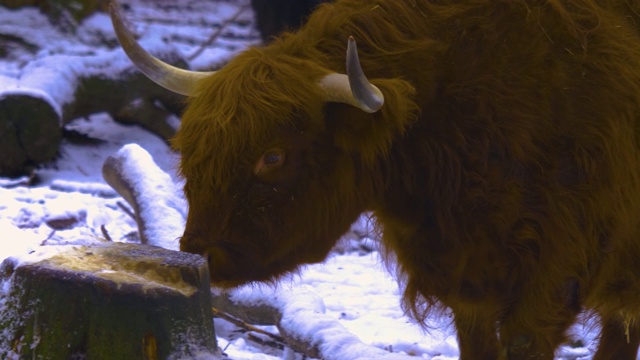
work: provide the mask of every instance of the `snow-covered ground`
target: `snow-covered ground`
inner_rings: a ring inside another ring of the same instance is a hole
[[[107,114],[96,114],[87,118],[73,120],[67,127],[99,141],[78,143],[65,138],[58,159],[37,169],[37,175],[40,180],[37,186],[26,186],[18,179],[0,179],[0,261],[7,257],[24,255],[42,246],[65,244],[87,244],[103,238],[102,226],[114,241],[139,242],[136,224],[120,206],[126,203],[102,179],[101,168],[106,157],[116,152],[123,145],[135,142],[148,151],[161,168],[175,177],[177,157],[161,139],[136,126],[116,124]],[[400,352],[426,359],[456,359],[458,355],[455,333],[448,318],[433,319],[443,327],[425,331],[404,316],[399,306],[400,289],[384,267],[376,251],[334,253],[324,263],[307,267],[299,274],[285,281],[282,286],[302,286],[310,288],[323,299],[327,314],[336,319],[365,343],[393,352]],[[203,31],[232,16],[245,1],[185,1],[181,7],[163,7],[140,0],[127,2],[133,11],[127,13],[133,26],[142,37],[142,43],[151,46],[175,46],[178,51],[186,56],[193,53],[208,38],[210,31]],[[49,24],[46,18],[33,8],[11,11],[0,8],[0,34],[26,34],[42,50],[35,56],[43,61],[57,54],[108,54],[114,50],[94,46],[101,39],[115,39],[107,14],[98,13],[85,20],[75,34],[64,34]],[[287,355],[251,341],[231,323],[215,319],[219,346],[233,359],[277,359]],[[257,35],[250,25],[252,14],[248,11],[240,18],[250,24],[244,27],[231,24],[230,34],[241,33],[240,37],[222,36],[190,64],[195,68],[203,68],[223,61],[244,47],[257,41]],[[594,331],[587,325],[577,324],[572,332],[582,347],[563,347],[558,354],[559,359],[589,359],[594,343]],[[26,53],[9,59],[0,59],[0,92],[8,86],[8,79],[19,78],[34,56]],[[161,39],[175,40],[176,44],[167,44]]]

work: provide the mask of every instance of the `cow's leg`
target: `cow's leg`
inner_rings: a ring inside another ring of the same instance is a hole
[[[521,311],[508,318],[501,326],[500,331],[500,338],[502,345],[506,350],[508,360],[552,360],[556,349],[562,342],[566,340],[566,330],[575,320],[577,313],[568,314],[564,311],[546,312],[546,314],[541,310],[532,309],[528,311]],[[550,308],[555,309],[561,310],[558,308]]]
[[[635,360],[637,355],[640,342],[640,323],[637,321],[629,320],[625,321],[618,316],[610,317],[603,316],[602,321],[602,327],[598,349],[593,360]]]
[[[554,359],[555,350],[565,339],[564,333],[569,325],[551,324],[545,324],[549,326],[541,326],[541,324],[531,325],[528,329],[523,322],[522,326],[514,327],[506,327],[501,329],[501,342],[506,351],[506,358],[510,360],[550,360]],[[565,323],[570,324],[570,320]]]
[[[494,360],[499,359],[499,343],[496,330],[496,320],[481,311],[471,311],[467,308],[459,311],[454,310],[454,320],[456,327],[458,338],[458,342],[460,353],[460,360],[469,360],[473,359]]]
[[[578,283],[570,280],[566,282],[563,286],[553,287],[543,282],[530,284],[512,308],[507,311],[500,324],[500,340],[507,353],[507,360],[552,360],[556,349],[566,338],[565,334],[570,325],[574,323],[577,316],[581,309]],[[549,293],[549,288],[556,290]]]

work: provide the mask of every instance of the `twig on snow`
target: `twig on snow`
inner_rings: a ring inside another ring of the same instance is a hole
[[[100,229],[106,241],[113,242],[113,241],[106,228],[104,224],[100,226]]]
[[[284,350],[286,345],[283,343],[278,342],[271,340],[265,339],[251,333],[249,333],[248,335],[247,333],[247,338],[252,341],[261,345],[273,348],[279,350]]]
[[[116,203],[119,208],[135,221],[136,220],[137,220],[136,216],[130,208],[126,206],[123,202],[119,201],[116,202]]]
[[[204,50],[204,49],[216,40],[227,26],[238,18],[249,6],[247,3],[239,8],[237,12],[230,18],[224,21],[216,31],[210,36],[208,40],[203,43],[194,53],[186,58],[190,61],[194,59],[200,55]]]
[[[244,321],[222,311],[216,308],[212,308],[212,312],[214,316],[221,318],[245,330],[261,334],[266,336],[272,339],[277,343],[285,347],[285,342],[283,338],[279,336],[258,328]]]
[[[56,231],[54,228],[45,239],[41,241],[40,245],[43,246],[44,246],[47,241],[49,240],[55,235]]]

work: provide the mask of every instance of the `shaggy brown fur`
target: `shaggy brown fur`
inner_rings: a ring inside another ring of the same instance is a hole
[[[341,0],[320,7],[298,34],[286,36],[264,48],[246,50],[215,76],[200,83],[199,97],[191,99],[174,143],[182,155],[181,171],[186,179],[185,191],[190,207],[182,250],[209,255],[212,280],[219,286],[230,287],[253,281],[272,281],[303,264],[321,261],[361,212],[372,210],[383,232],[383,243],[390,263],[395,263],[404,288],[404,308],[423,324],[429,312],[452,309],[463,359],[550,359],[579,312],[585,308],[602,318],[601,344],[594,359],[634,359],[640,340],[640,233],[640,24],[636,1],[543,0]],[[384,93],[386,101],[380,112],[369,114],[344,104],[324,103],[316,81],[329,72],[344,72],[346,39],[352,35],[357,41],[364,72]],[[273,153],[286,153],[286,159],[256,174],[253,170]]]

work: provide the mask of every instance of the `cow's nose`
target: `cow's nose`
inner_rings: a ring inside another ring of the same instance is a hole
[[[203,255],[206,251],[206,247],[203,241],[196,237],[185,233],[180,239],[180,251]]]

